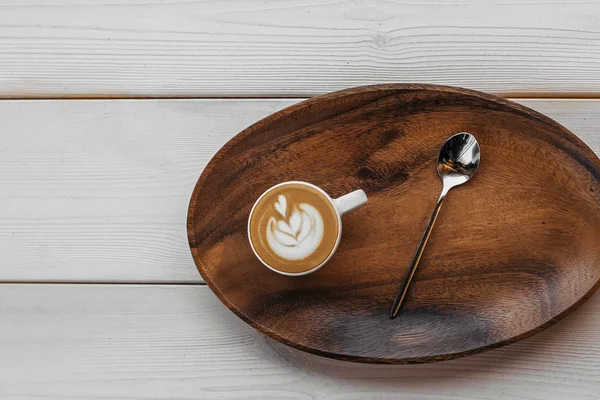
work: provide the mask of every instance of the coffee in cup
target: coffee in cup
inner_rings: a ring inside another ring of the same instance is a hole
[[[248,223],[249,241],[254,252],[261,262],[274,271],[286,275],[302,275],[315,271],[326,263],[337,249],[341,236],[341,215],[365,203],[367,199],[364,191],[358,190],[334,200],[325,192],[316,186],[306,182],[290,181],[273,186],[260,196],[251,210]]]

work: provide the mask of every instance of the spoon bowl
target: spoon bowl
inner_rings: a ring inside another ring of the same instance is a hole
[[[447,140],[440,151],[438,159],[437,169],[438,173],[444,184],[444,187],[447,188],[446,192],[452,188],[466,182],[473,177],[479,167],[480,161],[480,148],[478,143],[474,136],[468,133],[462,132],[454,135]]]

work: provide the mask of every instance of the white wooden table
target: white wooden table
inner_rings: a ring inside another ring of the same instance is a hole
[[[570,129],[600,155],[600,1],[357,0],[353,1],[273,0],[227,1],[203,0],[0,0],[0,201],[0,399],[331,399],[600,399],[600,296],[594,297],[573,314],[543,333],[508,347],[454,361],[418,366],[372,366],[330,361],[271,343],[240,321],[219,302],[198,275],[187,247],[185,222],[188,200],[199,173],[219,147],[243,128],[269,114],[312,95],[357,85],[385,82],[420,82],[456,85],[505,95],[552,117]]]

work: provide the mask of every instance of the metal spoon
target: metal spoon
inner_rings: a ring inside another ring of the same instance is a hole
[[[426,245],[444,199],[450,189],[466,182],[474,175],[478,168],[480,163],[480,148],[476,139],[469,133],[462,132],[454,135],[448,139],[441,149],[438,160],[437,171],[443,183],[442,192],[432,214],[427,227],[423,235],[417,248],[408,271],[401,284],[390,311],[390,318],[395,318],[401,307]]]

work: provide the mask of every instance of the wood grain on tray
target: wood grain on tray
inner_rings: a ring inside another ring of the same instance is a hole
[[[597,287],[600,271],[600,162],[594,153],[566,129],[545,116],[517,104],[482,93],[446,87],[419,85],[383,85],[337,92],[290,107],[251,126],[227,144],[206,167],[191,198],[188,220],[189,240],[196,263],[205,280],[227,306],[259,330],[283,342],[314,353],[343,359],[371,362],[421,362],[451,358],[502,345],[535,333],[578,305]],[[304,278],[281,277],[265,268],[251,253],[245,230],[249,210],[255,199],[269,186],[291,178],[316,183],[334,196],[362,187],[369,195],[368,205],[344,217],[344,235],[339,250],[325,268]],[[481,144],[482,162],[479,173],[447,199],[400,317],[390,322],[388,315],[389,305],[408,264],[441,186],[434,164],[440,147],[447,137],[458,131],[472,132]]]

